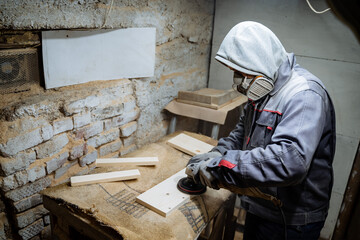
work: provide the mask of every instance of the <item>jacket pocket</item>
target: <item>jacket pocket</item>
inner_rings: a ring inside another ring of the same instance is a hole
[[[265,148],[270,142],[271,144],[271,138],[273,134],[274,130],[276,126],[277,118],[274,114],[266,112],[263,112],[260,116],[256,121],[253,133],[252,134],[250,142],[251,147],[255,148],[256,147],[260,147]]]

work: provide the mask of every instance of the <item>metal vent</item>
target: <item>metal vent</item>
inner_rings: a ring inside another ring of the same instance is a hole
[[[38,63],[37,48],[27,48],[25,49],[14,49],[0,50],[0,93],[3,94],[17,92],[26,91],[30,89],[31,84],[36,82],[39,83],[39,68]]]

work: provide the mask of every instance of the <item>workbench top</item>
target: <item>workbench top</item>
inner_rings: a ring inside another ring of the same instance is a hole
[[[86,186],[71,187],[68,183],[47,189],[42,192],[44,199],[44,205],[50,212],[53,217],[52,222],[52,230],[61,232],[69,238],[71,225],[83,234],[97,239],[101,236],[101,239],[195,239],[224,205],[233,195],[228,191],[223,189],[217,191],[209,188],[203,195],[190,197],[190,200],[166,217],[161,216],[136,202],[135,198],[142,193],[171,176],[185,167],[191,156],[179,151],[169,145],[165,142],[181,132],[178,132],[165,137],[156,143],[149,144],[125,156],[128,157],[158,157],[160,163],[156,166],[130,167],[95,168],[94,173],[133,169],[138,168],[141,174],[140,179],[127,181],[85,185]],[[185,133],[210,144],[216,145],[216,141],[205,136],[187,132]],[[79,230],[82,224],[84,229]],[[61,224],[67,221],[67,225]],[[87,224],[92,227],[87,228]],[[68,222],[65,218],[69,218]]]

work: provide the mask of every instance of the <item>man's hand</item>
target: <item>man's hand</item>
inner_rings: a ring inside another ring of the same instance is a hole
[[[207,166],[208,162],[217,157],[222,157],[221,153],[217,152],[208,152],[210,153],[206,153],[197,155],[190,159],[187,165],[186,169],[186,173],[189,177],[193,179],[195,183],[197,183],[201,182],[203,185],[208,186],[215,189],[219,189],[216,182],[216,178],[207,170]]]
[[[192,163],[197,163],[203,161],[207,161],[207,160],[222,156],[222,154],[217,151],[213,151],[213,152],[204,153],[202,154],[198,154],[192,157],[187,164],[187,166]]]

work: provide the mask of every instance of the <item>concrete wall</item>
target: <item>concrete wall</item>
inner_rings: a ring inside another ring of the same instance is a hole
[[[100,81],[49,90],[45,90],[37,84],[33,84],[29,91],[3,95],[0,104],[0,185],[1,189],[0,214],[0,238],[41,239],[49,238],[50,229],[48,212],[43,207],[40,191],[46,187],[68,182],[70,176],[87,173],[94,168],[94,160],[99,157],[121,156],[147,143],[156,141],[167,133],[169,115],[163,109],[177,94],[179,90],[195,90],[206,87],[209,61],[214,5],[214,0],[190,0],[172,1],[160,0],[130,1],[124,0],[104,1],[74,1],[70,0],[52,1],[21,1],[6,0],[0,2],[0,30],[33,30],[98,28],[155,27],[157,31],[155,77],[140,79],[123,79],[108,81]],[[180,129],[195,130],[197,121],[186,119],[180,122]]]
[[[209,87],[227,90],[232,83],[232,72],[216,61],[214,57],[223,39],[229,30],[239,22],[248,20],[257,21],[269,27],[279,38],[288,52],[294,52],[298,63],[320,78],[324,83],[331,96],[335,106],[337,126],[337,144],[334,167],[335,180],[331,198],[329,215],[320,236],[326,239],[330,239],[334,229],[347,183],[349,175],[359,142],[360,130],[360,109],[358,105],[360,101],[360,96],[359,92],[360,86],[359,76],[360,72],[360,52],[359,43],[350,29],[336,18],[333,13],[329,12],[319,15],[312,12],[304,0],[289,1],[281,0],[272,1],[258,0],[249,1],[239,0],[224,0],[216,2],[216,7],[209,82]],[[316,10],[322,10],[328,7],[325,0],[310,1]]]

